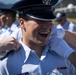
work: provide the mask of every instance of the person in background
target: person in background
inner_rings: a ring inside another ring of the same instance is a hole
[[[17,15],[16,11],[11,10],[11,7],[6,5],[8,7],[3,7],[5,6],[1,7],[3,11],[4,9],[4,12],[5,10],[4,15],[6,15],[6,24],[8,27],[8,28],[4,34],[3,32],[0,36],[0,40],[3,38],[5,38],[12,34],[14,31],[18,30],[19,26],[20,27],[17,19],[16,18],[16,13]]]
[[[18,30],[19,26],[20,28],[18,21],[16,19],[16,12],[12,10],[11,10],[9,6],[4,4],[1,4],[0,7],[0,58],[4,57],[7,53],[8,52],[11,50],[14,50],[15,51],[19,49],[20,45],[18,41],[13,37],[11,36],[10,38],[9,34],[10,35],[17,30]],[[18,45],[18,46],[17,47],[17,45]]]
[[[61,25],[64,29],[69,31],[72,32],[76,32],[76,25],[74,23],[70,22],[67,20],[67,16],[65,12],[58,12],[56,15],[56,20],[58,24],[57,26]]]
[[[22,32],[22,37],[20,41],[21,46],[19,50],[15,52],[10,53],[6,58],[1,61],[0,62],[0,75],[27,75],[25,74],[31,75],[29,74],[38,75],[76,75],[76,67],[75,69],[76,63],[76,52],[74,52],[74,50],[68,46],[68,44],[62,39],[54,37],[49,38],[50,34],[52,30],[52,20],[55,19],[55,15],[54,15],[52,7],[58,2],[55,0],[48,1],[38,0],[22,0],[14,4],[12,8],[13,10],[17,10],[19,13],[19,21]]]
[[[0,7],[0,35],[5,32],[8,28],[8,26],[6,24],[7,19],[5,13],[4,15],[5,11],[2,7],[2,4]]]

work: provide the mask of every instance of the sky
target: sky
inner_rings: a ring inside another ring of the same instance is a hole
[[[12,4],[20,0],[0,0],[0,2],[2,2],[6,4],[10,4],[11,3]]]

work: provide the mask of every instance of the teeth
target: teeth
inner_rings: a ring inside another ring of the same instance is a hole
[[[48,32],[39,32],[42,34],[48,34]]]

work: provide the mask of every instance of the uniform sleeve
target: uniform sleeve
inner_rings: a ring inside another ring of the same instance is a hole
[[[65,34],[65,32],[61,25],[57,25],[59,26],[53,26],[52,28],[52,32],[50,36],[50,37],[55,38],[55,37],[59,38],[63,38]]]
[[[68,60],[69,55],[75,51],[66,43],[64,39],[58,38],[51,38],[49,41],[50,50],[54,51],[55,52],[59,55],[64,58],[67,58]]]

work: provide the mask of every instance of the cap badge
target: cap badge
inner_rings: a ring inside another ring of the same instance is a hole
[[[51,2],[51,0],[43,0],[43,3],[47,5],[49,5]]]

